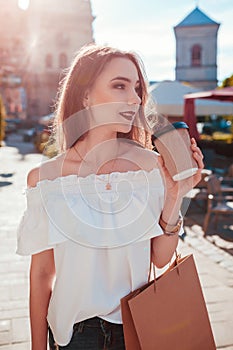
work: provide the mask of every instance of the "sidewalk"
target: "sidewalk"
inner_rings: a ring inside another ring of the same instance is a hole
[[[22,191],[26,184],[26,175],[29,170],[42,160],[42,156],[34,152],[33,145],[21,142],[20,134],[10,137],[5,147],[0,147],[0,196],[1,200],[0,213],[0,327],[0,350],[30,350],[29,335],[28,286],[28,271],[30,258],[17,256],[15,252],[16,248],[16,228],[25,207],[25,196],[22,196]],[[202,286],[208,309],[216,343],[218,349],[233,350],[233,257],[206,239],[202,238],[200,230],[196,225],[186,227],[186,236],[184,240],[179,242],[179,250],[182,255],[193,253],[197,265]]]

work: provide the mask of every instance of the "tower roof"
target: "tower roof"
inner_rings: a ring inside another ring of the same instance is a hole
[[[219,23],[215,22],[197,7],[193,10],[193,11],[182,20],[176,27],[193,26],[212,25],[219,25]]]

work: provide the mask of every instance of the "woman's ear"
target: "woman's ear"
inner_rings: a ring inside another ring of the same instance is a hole
[[[83,99],[83,104],[84,108],[88,108],[89,106],[89,91],[87,91],[89,90],[85,91]]]

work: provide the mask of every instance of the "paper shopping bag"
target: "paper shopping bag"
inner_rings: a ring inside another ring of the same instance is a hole
[[[194,255],[190,255],[183,258],[177,258],[167,271],[156,279],[152,281],[121,299],[121,306],[126,350],[177,350],[215,350],[216,348],[207,311],[202,291],[193,256]]]

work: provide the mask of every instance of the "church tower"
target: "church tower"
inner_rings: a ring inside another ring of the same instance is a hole
[[[181,81],[189,82],[198,88],[206,90],[213,89],[217,86],[217,35],[220,24],[214,21],[210,18],[197,7],[193,11],[178,24],[174,28],[176,40],[176,80]]]

